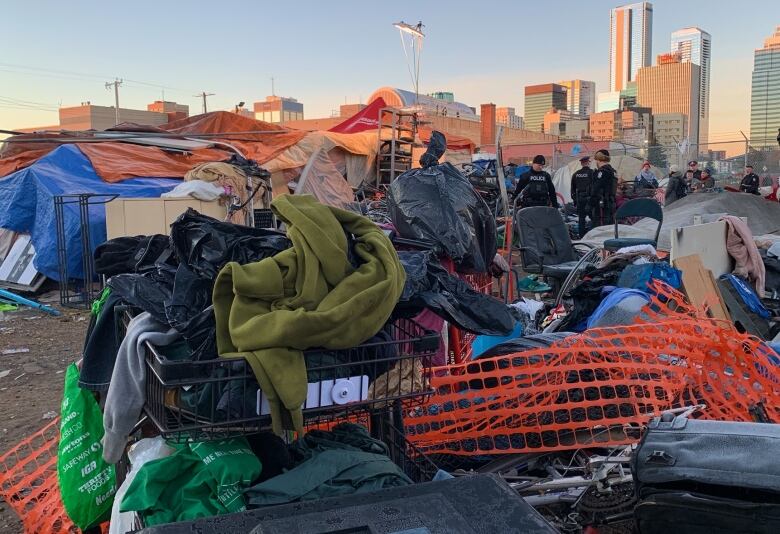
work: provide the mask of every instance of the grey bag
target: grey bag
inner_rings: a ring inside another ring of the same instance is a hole
[[[773,424],[709,421],[666,416],[652,420],[644,437],[633,456],[632,469],[639,501],[634,513],[638,529],[641,534],[675,531],[703,533],[780,532],[780,461],[780,426]]]

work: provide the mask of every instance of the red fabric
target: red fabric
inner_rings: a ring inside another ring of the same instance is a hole
[[[100,143],[81,143],[75,144],[91,162],[97,173],[104,181],[114,183],[130,178],[141,177],[182,178],[187,171],[200,163],[227,160],[231,153],[225,150],[207,149],[199,149],[186,154],[182,153],[166,151],[156,147],[117,142],[102,142]]]
[[[375,100],[362,110],[333,127],[327,131],[339,133],[358,133],[371,130],[376,130],[379,126],[379,111],[387,105],[381,97]]]

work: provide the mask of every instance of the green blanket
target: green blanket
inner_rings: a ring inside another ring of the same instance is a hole
[[[272,210],[287,226],[287,232],[293,247],[272,257],[249,265],[227,264],[217,276],[213,296],[219,355],[226,358],[244,357],[248,360],[270,405],[274,432],[282,433],[282,410],[289,412],[294,430],[303,433],[303,419],[301,409],[307,394],[306,369],[302,351],[311,348],[343,349],[358,345],[377,333],[388,319],[403,290],[405,273],[391,242],[373,222],[359,215],[320,204],[311,196],[283,195],[272,202]],[[355,236],[354,252],[361,263],[356,270],[348,260],[349,245],[345,232]]]

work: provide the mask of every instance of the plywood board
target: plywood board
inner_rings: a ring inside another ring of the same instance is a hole
[[[34,267],[35,250],[31,242],[30,236],[26,234],[20,234],[17,238],[4,260],[0,264],[0,287],[29,291],[33,291],[40,287],[44,278]]]
[[[710,270],[716,278],[733,271],[733,260],[729,255],[726,247],[727,225],[724,221],[710,223],[671,229],[671,251],[670,256],[671,260],[695,254],[698,255],[704,268]]]
[[[699,308],[707,308],[713,318],[725,320],[731,320],[720,294],[714,282],[712,273],[705,269],[699,256],[695,254],[678,258],[673,261],[674,266],[682,271],[683,288],[691,304]]]

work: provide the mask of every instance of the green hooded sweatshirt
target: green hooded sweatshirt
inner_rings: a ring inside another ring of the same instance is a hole
[[[213,293],[217,345],[220,356],[227,358],[245,357],[251,365],[260,387],[269,400],[274,432],[282,433],[281,412],[289,411],[294,430],[303,433],[302,407],[307,395],[306,367],[302,351],[311,348],[343,349],[357,346],[377,333],[387,321],[403,290],[405,273],[391,242],[375,224],[363,216],[321,204],[309,195],[294,196],[284,195],[273,200],[271,209],[286,225],[292,248],[259,262],[242,266],[236,263],[228,263],[217,276]],[[355,237],[354,252],[362,263],[356,270],[349,261],[347,232]]]

